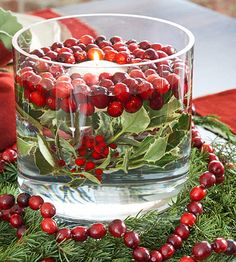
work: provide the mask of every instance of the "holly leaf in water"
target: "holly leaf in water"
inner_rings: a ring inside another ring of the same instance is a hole
[[[17,137],[17,149],[20,155],[20,156],[24,156],[28,155],[33,148],[34,146],[35,148],[36,144],[32,142],[27,142],[22,139],[19,137]]]
[[[46,141],[43,136],[42,136],[38,134],[37,136],[39,149],[42,155],[47,162],[53,167],[55,166],[55,164],[52,154],[51,154]]]
[[[101,182],[93,175],[87,172],[82,172],[81,174],[90,181],[97,184],[101,184]]]
[[[43,155],[39,149],[36,149],[35,153],[34,154],[34,159],[35,163],[38,168],[41,175],[49,175],[54,170],[53,166],[49,164],[47,160],[46,160],[44,155]]]

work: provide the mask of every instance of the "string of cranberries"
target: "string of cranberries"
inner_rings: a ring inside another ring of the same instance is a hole
[[[17,159],[17,151],[16,144],[14,144],[14,145],[6,149],[2,152],[0,152],[0,173],[3,173],[5,168],[6,163],[15,163]]]
[[[96,239],[101,239],[109,232],[114,238],[123,238],[124,244],[133,250],[132,255],[135,261],[144,262],[161,262],[170,259],[174,254],[177,249],[181,248],[183,241],[189,237],[191,228],[195,225],[198,216],[203,213],[203,207],[200,201],[204,199],[207,193],[207,189],[216,184],[224,183],[224,166],[215,154],[212,146],[204,142],[196,128],[193,125],[192,132],[192,137],[193,145],[208,154],[208,171],[204,172],[199,178],[199,186],[194,186],[190,192],[190,202],[187,206],[185,211],[180,218],[180,223],[168,238],[165,244],[158,249],[150,251],[145,247],[140,246],[141,241],[138,233],[132,230],[128,230],[124,222],[120,219],[116,219],[110,223],[107,227],[101,223],[96,223],[87,228],[83,226],[77,226],[72,229],[66,228],[59,229],[56,222],[53,218],[56,213],[56,209],[53,204],[46,202],[39,196],[35,195],[31,196],[25,192],[18,195],[16,202],[14,196],[10,194],[4,194],[0,195],[0,218],[10,223],[12,227],[17,229],[16,234],[18,238],[22,237],[26,230],[22,216],[24,209],[29,206],[32,210],[39,210],[43,218],[41,224],[41,229],[48,234],[55,235],[57,243],[71,239],[77,242],[83,242],[89,237]],[[217,253],[223,253],[227,255],[236,255],[236,242],[233,240],[227,240],[223,238],[217,238],[210,244],[206,241],[199,242],[192,247],[192,256],[183,256],[179,262],[189,262],[202,261],[206,259],[211,255],[213,251]],[[51,258],[45,258],[43,262],[50,262],[55,261]],[[103,141],[101,137],[97,137],[96,141]]]

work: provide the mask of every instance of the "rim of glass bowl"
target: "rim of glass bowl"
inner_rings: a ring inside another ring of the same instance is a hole
[[[23,55],[30,58],[52,64],[56,64],[61,65],[65,67],[76,67],[80,64],[80,68],[126,68],[131,65],[134,66],[140,66],[147,65],[151,63],[155,63],[163,61],[168,59],[172,59],[180,56],[189,51],[193,47],[195,40],[195,38],[191,31],[184,27],[178,24],[165,19],[161,19],[153,17],[138,15],[129,14],[111,13],[93,13],[95,14],[90,14],[72,15],[59,17],[38,22],[31,25],[23,28],[16,33],[13,38],[12,42],[13,48]],[[118,64],[114,63],[114,65],[102,65],[90,66],[82,65],[82,63],[73,64],[57,62],[36,57],[35,56],[24,51],[18,44],[18,39],[20,35],[31,28],[48,22],[73,18],[92,17],[90,16],[97,17],[105,16],[120,17],[127,17],[143,19],[151,20],[161,22],[166,24],[171,25],[184,32],[188,37],[188,41],[187,45],[176,53],[167,57],[157,59],[148,61],[131,64]]]

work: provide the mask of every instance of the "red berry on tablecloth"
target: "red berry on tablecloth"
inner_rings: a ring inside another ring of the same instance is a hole
[[[211,245],[206,241],[202,241],[202,242],[195,244],[193,248],[192,247],[192,252],[193,256],[196,260],[201,261],[206,259],[211,255],[212,251]]]
[[[86,227],[80,226],[78,226],[76,227],[71,230],[72,238],[76,241],[82,242],[86,240],[88,236],[88,229]]]
[[[54,205],[48,202],[44,202],[40,208],[40,211],[43,218],[49,218],[53,217],[56,213],[56,209]]]
[[[173,245],[167,243],[165,244],[162,246],[161,245],[160,251],[164,259],[166,260],[170,258],[174,255],[175,251],[174,247],[173,246]]]
[[[193,188],[190,192],[190,196],[191,200],[195,201],[199,201],[203,199],[203,197],[204,199],[207,193],[205,189],[201,186],[197,186]]]
[[[92,225],[91,225],[89,229],[88,228],[88,232],[89,236],[95,239],[99,239],[103,238],[106,234],[107,230],[106,232],[106,227],[101,223],[96,223]]]
[[[127,228],[124,222],[125,221],[119,220],[121,219],[118,219],[114,220],[109,224],[108,229],[110,234],[114,237],[118,238],[122,237],[125,233]]]
[[[44,218],[41,223],[41,227],[42,231],[43,231],[49,234],[53,234],[57,232],[58,230],[58,228],[56,222],[51,218]]]
[[[173,245],[174,248],[177,249],[181,247],[183,242],[181,237],[175,234],[173,234],[167,239],[167,243],[168,243],[172,245]]]
[[[137,233],[133,231],[128,231],[130,232],[126,232],[124,235],[124,242],[127,247],[132,248],[136,248],[140,243],[140,239],[138,234]]]
[[[18,239],[19,237],[19,239],[23,236],[26,231],[26,229],[25,225],[20,226],[22,227],[17,228],[16,235]]]
[[[67,228],[62,228],[61,230],[60,228],[57,232],[56,239],[56,241],[60,243],[61,242],[66,240],[71,239],[71,230]]]
[[[188,256],[184,256],[178,261],[181,262],[195,262],[195,261],[192,257]]]
[[[215,161],[211,161],[208,166],[208,170],[212,173],[217,177],[219,177],[223,175],[224,175],[224,166],[220,161],[214,160]]]
[[[29,207],[34,210],[37,210],[41,207],[44,202],[44,201],[41,196],[35,195],[33,197],[32,195],[29,199]]]
[[[115,117],[116,117],[120,116],[123,112],[124,108],[121,102],[117,101],[113,101],[115,102],[112,102],[108,105],[107,112],[110,116]]]
[[[213,247],[214,252],[219,253],[223,253],[227,250],[228,244],[226,240],[227,239],[221,238],[216,238],[212,244],[212,249]]]
[[[13,226],[11,227],[18,228],[23,225],[23,221],[22,217],[18,214],[14,214],[10,216],[10,220],[9,220],[11,225]]]
[[[175,227],[174,233],[178,235],[184,240],[188,238],[189,237],[190,231],[188,226],[183,224],[178,225],[176,228]]]
[[[15,203],[15,199],[13,195],[9,194],[3,194],[1,195],[0,196],[0,210],[7,210],[11,208]]]
[[[144,247],[136,247],[133,251],[133,259],[134,257],[135,261],[140,262],[148,262],[150,258],[150,254],[148,249]]]
[[[207,188],[212,187],[214,184],[215,186],[216,180],[216,179],[215,175],[208,171],[204,172],[200,177],[199,180],[200,184]]]
[[[196,201],[191,201],[193,202],[190,202],[187,206],[188,211],[196,215],[199,215],[203,213],[203,208],[201,203]]]
[[[8,149],[6,149],[2,154],[2,158],[4,161],[12,163],[16,161],[17,157],[17,155],[16,151],[10,148]]]
[[[195,215],[191,213],[185,212],[181,217],[180,221],[181,223],[186,225],[190,227],[192,227],[196,222],[196,217]]]
[[[150,262],[162,262],[163,260],[162,254],[158,251],[157,250],[153,250],[150,254]]]
[[[236,241],[230,239],[228,240],[227,241],[227,250],[225,252],[226,255],[235,255],[236,253]]]

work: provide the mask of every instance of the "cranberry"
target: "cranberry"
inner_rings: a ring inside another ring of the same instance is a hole
[[[74,54],[74,56],[76,63],[80,63],[87,60],[87,53],[84,51],[76,51]]]
[[[75,46],[77,44],[78,40],[74,38],[69,38],[64,41],[64,46],[69,47]]]
[[[9,194],[4,194],[0,195],[0,209],[3,210],[7,210],[11,208],[15,203],[15,199],[13,195]]]
[[[114,93],[117,99],[121,101],[122,102],[126,102],[129,98],[130,97],[129,88],[123,83],[117,83],[114,88]]]
[[[66,240],[71,239],[71,233],[70,229],[66,228],[61,228],[63,229],[59,229],[57,232],[56,241],[60,243],[61,242]]]
[[[145,79],[145,74],[139,69],[134,69],[129,72],[129,76],[133,78],[141,78]]]
[[[10,213],[11,215],[14,214],[22,215],[23,214],[23,210],[25,210],[17,204],[14,204],[12,208],[10,209]]]
[[[190,196],[191,200],[195,201],[199,201],[203,199],[203,197],[204,199],[207,193],[205,189],[201,186],[197,186],[193,188],[190,192]]]
[[[51,47],[52,50],[54,50],[58,48],[62,48],[63,46],[64,45],[60,42],[54,42]]]
[[[46,105],[52,110],[57,110],[58,108],[58,103],[56,98],[52,97],[49,96],[46,100]]]
[[[100,74],[99,77],[100,82],[102,80],[106,80],[104,79],[108,80],[111,80],[112,76],[112,74],[108,72],[104,72]]]
[[[49,64],[46,62],[40,61],[36,61],[35,66],[36,71],[39,72],[44,72],[48,71],[49,67]]]
[[[136,232],[132,231],[128,231],[130,232],[126,232],[124,236],[124,242],[126,246],[131,248],[135,248],[140,244],[140,240],[139,236]]]
[[[130,113],[134,113],[138,111],[141,108],[143,103],[142,99],[138,98],[140,97],[133,96],[125,103],[124,107],[126,111]]]
[[[37,56],[40,58],[41,58],[45,55],[44,54],[43,50],[37,49],[34,50],[30,53]]]
[[[111,80],[107,79],[102,79],[101,81],[100,79],[99,85],[104,87],[108,89],[113,86],[113,82]]]
[[[44,202],[40,208],[41,214],[43,218],[49,218],[53,217],[56,213],[56,209],[54,205],[50,203],[46,202],[45,203]]]
[[[150,255],[150,262],[162,262],[163,260],[162,254],[158,251],[157,250],[153,250]]]
[[[154,110],[157,110],[161,109],[164,104],[164,100],[163,96],[162,96],[158,94],[153,94],[152,98],[149,100],[149,104],[150,108]]]
[[[57,61],[60,62],[64,63],[73,64],[76,62],[74,55],[69,52],[62,52],[64,53],[60,53],[57,57]]]
[[[138,85],[138,93],[141,97],[143,100],[147,100],[151,98],[153,94],[154,90],[153,85],[146,81],[143,81],[142,83]]]
[[[126,226],[124,222],[125,221],[119,220],[121,219],[117,219],[115,220],[114,220],[109,224],[108,229],[111,235],[114,237],[120,238],[121,237],[125,234],[126,230]]]
[[[118,83],[119,82],[123,82],[123,80],[129,78],[129,75],[127,73],[121,72],[117,72],[112,76],[112,80],[114,84]]]
[[[36,106],[41,107],[45,106],[46,102],[46,100],[44,96],[38,92],[37,91],[33,91],[35,92],[30,93],[30,97],[29,98],[30,102],[31,102],[36,105]]]
[[[197,136],[195,137],[193,137],[192,142],[193,142],[193,146],[199,148],[200,149],[204,142],[204,140],[199,136],[200,137]]]
[[[60,65],[55,64],[54,66],[54,64],[50,67],[49,72],[56,78],[57,78],[65,73],[64,70],[64,68]]]
[[[87,163],[86,161],[85,168],[84,166],[85,171],[89,171],[94,169],[95,167],[95,166],[94,162],[90,161],[88,161]]]
[[[176,51],[173,46],[169,45],[165,45],[167,46],[163,46],[161,49],[162,51],[166,53],[166,54],[170,56],[171,55],[176,53]]]
[[[139,81],[138,83],[137,79],[129,78],[127,78],[123,80],[122,83],[126,84],[128,87],[129,88],[129,92],[132,94],[138,94],[138,87]]]
[[[158,57],[157,53],[154,49],[150,48],[146,50],[145,51],[143,57],[144,59],[153,60],[158,59]]]
[[[131,43],[128,45],[128,50],[129,48],[130,52],[132,52],[138,48],[139,48],[138,44],[136,43]]]
[[[236,253],[236,241],[232,240],[227,240],[227,250],[225,252],[226,255],[235,255]]]
[[[19,206],[25,208],[23,207],[28,207],[29,203],[30,195],[27,193],[22,193],[20,194],[19,194],[17,198],[17,202]]]
[[[80,37],[79,42],[80,43],[85,44],[83,45],[93,44],[94,42],[94,38],[92,36],[88,35],[84,35]]]
[[[101,36],[97,36],[95,40],[95,43],[98,44],[101,42],[106,40],[106,37],[103,35],[99,35]]]
[[[180,260],[179,262],[195,262],[195,261],[192,257],[188,256],[183,256]]]
[[[163,245],[160,249],[160,251],[164,259],[168,259],[170,258],[174,255],[175,251],[174,247],[170,244],[167,243]]]
[[[213,243],[212,246],[213,250],[217,253],[224,253],[227,249],[228,245],[227,241],[223,238],[216,238]]]
[[[175,228],[174,233],[178,235],[184,240],[188,238],[190,233],[189,227],[187,225],[181,224]]]
[[[95,75],[91,73],[87,73],[85,74],[84,74],[83,78],[87,85],[94,85],[98,84],[98,80],[99,80],[97,75]]]
[[[16,151],[12,150],[14,149],[9,148],[5,150],[2,154],[2,158],[3,160],[11,163],[15,162],[17,158],[17,154]]]
[[[156,74],[156,71],[153,69],[147,69],[145,72],[145,76],[148,77],[150,75]]]
[[[109,98],[108,93],[106,89],[102,87],[98,87],[98,85],[95,90],[94,90],[92,94],[91,101],[95,107],[100,108],[98,109],[103,109],[107,107],[109,103]]]
[[[215,160],[219,161],[218,155],[217,157],[214,153],[209,153],[208,157],[210,158],[208,158],[210,163],[211,161]]]
[[[91,60],[103,60],[105,55],[103,51],[99,48],[93,47],[94,48],[90,48],[87,54],[88,58]]]
[[[196,201],[192,201],[194,202],[190,202],[187,206],[188,211],[196,215],[199,215],[203,213],[203,208],[201,203]]]
[[[9,223],[10,219],[10,215],[11,217],[10,210],[11,209],[6,209],[8,210],[4,210],[0,211],[0,216],[3,221],[8,221]]]
[[[145,40],[146,41],[143,41],[139,43],[139,47],[145,50],[151,47],[151,43],[149,41]]]
[[[54,51],[50,51],[46,53],[47,58],[48,57],[52,59],[51,60],[55,61],[57,59],[57,55],[59,55]]]
[[[90,103],[84,103],[80,105],[79,110],[81,113],[82,114],[86,116],[91,116],[94,112],[95,111],[94,106]]]
[[[225,176],[223,175],[219,177],[216,177],[216,184],[220,184],[224,182],[225,178]]]
[[[84,158],[79,158],[75,159],[75,164],[79,166],[84,166],[84,165],[86,161]]]
[[[120,42],[122,42],[122,38],[118,36],[112,36],[114,37],[110,38],[110,42],[113,44]]]
[[[117,53],[115,57],[115,61],[119,64],[128,64],[131,60],[130,54],[128,52],[124,51],[119,51],[121,52]]]
[[[44,201],[41,196],[35,195],[34,195],[30,197],[29,200],[29,207],[34,210],[36,210],[40,209],[40,208],[44,202]]]
[[[18,239],[22,238],[22,237],[26,231],[26,229],[25,225],[20,226],[22,227],[17,228],[17,230],[16,234],[17,238],[20,238]]]
[[[107,51],[105,54],[105,60],[112,62],[114,62],[116,60],[116,56],[118,53],[118,52],[114,50],[109,50],[111,51]]]
[[[160,50],[158,50],[156,51],[158,56],[160,57],[158,58],[164,58],[169,56],[164,52]],[[165,61],[161,61],[163,62]],[[167,61],[166,63],[168,63]],[[162,63],[162,64],[163,64],[164,63]]]
[[[199,180],[200,184],[208,188],[209,187],[213,187],[211,186],[215,185],[216,181],[216,179],[215,175],[208,171],[204,172],[200,177]]]
[[[183,213],[183,215],[181,217],[180,221],[181,223],[186,225],[190,227],[192,227],[196,222],[196,216],[194,214],[186,212],[187,213]]]
[[[23,225],[23,221],[22,217],[18,214],[14,214],[10,216],[10,223],[12,227],[17,228],[18,228]]]
[[[224,175],[224,166],[220,161],[214,160],[210,162],[208,166],[208,170],[212,173],[217,177],[219,177],[223,175]]]
[[[118,51],[118,53],[125,51],[129,51],[128,50],[125,44],[121,42],[118,42],[114,44],[113,47],[114,50]]]
[[[77,110],[77,106],[76,102],[72,99],[68,98],[64,98],[60,103],[60,108],[66,112],[68,113],[72,113],[76,111]]]
[[[95,239],[99,239],[103,238],[106,234],[106,230],[105,226],[101,223],[97,223],[92,225],[91,225],[89,229],[88,228],[88,232],[89,236]]]
[[[211,153],[215,152],[214,151],[213,147],[209,144],[205,143],[201,146],[201,151]]]
[[[55,260],[54,259],[50,257],[47,257],[42,260],[39,262],[55,262]]]
[[[124,108],[122,104],[120,103],[122,102],[117,101],[113,101],[115,102],[112,102],[108,105],[107,112],[110,116],[115,117],[116,117],[120,116],[123,112]]]
[[[162,94],[164,94],[168,92],[170,88],[170,86],[168,82],[165,78],[156,78],[152,83],[157,93]]]
[[[87,228],[82,226],[78,226],[76,227],[71,230],[72,238],[76,241],[82,242],[86,240],[88,236]]]
[[[206,241],[202,241],[202,242],[195,244],[193,248],[192,249],[192,253],[195,259],[201,261],[206,259],[211,255],[212,249],[210,244]]]
[[[150,254],[147,248],[143,247],[136,247],[133,251],[133,259],[134,257],[135,261],[144,262],[148,262],[150,258]]]
[[[177,249],[181,247],[182,247],[182,242],[183,242],[181,237],[175,234],[173,234],[168,238],[167,243],[168,243],[172,245],[173,245],[174,248]]]
[[[41,227],[42,231],[43,231],[49,234],[53,234],[57,232],[58,230],[58,228],[56,222],[51,218],[44,218],[41,223]]]

